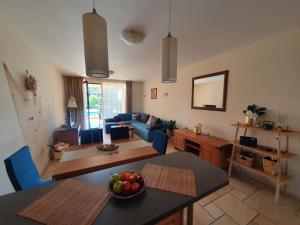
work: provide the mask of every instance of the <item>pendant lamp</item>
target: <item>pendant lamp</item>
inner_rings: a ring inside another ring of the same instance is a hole
[[[83,25],[84,43],[85,59],[86,71],[86,75],[89,76],[99,78],[109,78],[109,66],[108,55],[107,32],[107,24],[105,19],[101,16],[97,14],[95,7],[95,0],[93,0],[93,11],[83,15]]]
[[[173,37],[171,34],[171,26],[172,0],[170,0],[169,23],[169,32],[167,36],[167,37],[162,40],[162,73],[161,82],[164,83],[173,83],[177,81],[177,38]]]

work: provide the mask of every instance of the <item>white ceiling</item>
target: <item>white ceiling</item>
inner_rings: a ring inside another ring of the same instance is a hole
[[[285,32],[299,28],[300,22],[300,0],[174,0],[174,12],[172,34],[179,39],[178,60],[179,67],[207,58],[226,51],[230,50]],[[110,69],[116,72],[110,78],[117,79],[145,80],[160,74],[160,55],[161,39],[167,34],[168,14],[168,6],[169,0],[96,0],[97,12],[107,19],[108,28]],[[0,0],[0,19],[11,26],[45,54],[63,74],[81,75],[85,71],[82,30],[82,14],[91,10],[92,0]],[[120,39],[120,34],[123,28],[132,27],[142,29],[146,34],[146,38],[142,44],[135,46],[127,46]]]

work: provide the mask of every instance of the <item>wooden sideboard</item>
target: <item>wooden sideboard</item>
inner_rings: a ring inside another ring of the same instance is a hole
[[[55,130],[54,137],[56,143],[62,142],[70,144],[70,146],[77,145],[79,144],[79,136],[80,126],[76,126],[78,127],[68,128],[59,128]]]
[[[191,152],[199,156],[203,160],[210,162],[212,164],[221,168],[225,168],[228,167],[228,163],[227,159],[231,157],[230,156],[232,148],[232,144],[227,141],[223,139],[205,135],[196,135],[192,130],[188,129],[176,129],[174,132],[174,145],[178,150]]]

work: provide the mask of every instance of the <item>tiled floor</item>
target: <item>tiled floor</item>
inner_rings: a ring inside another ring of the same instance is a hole
[[[244,175],[234,174],[230,181],[229,185],[213,193],[197,202],[194,206],[194,225],[247,225],[300,225],[300,201],[288,196],[282,194],[279,202],[277,204],[274,200],[274,189]],[[58,162],[51,162],[43,176],[44,178],[51,177],[51,166]],[[171,139],[167,149],[167,154],[176,151],[173,147]]]

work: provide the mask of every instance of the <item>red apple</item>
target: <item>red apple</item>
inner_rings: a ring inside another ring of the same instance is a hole
[[[136,182],[136,178],[138,178],[134,175],[130,175],[128,178],[128,181],[131,183],[135,183]]]
[[[140,191],[141,189],[141,185],[140,187],[139,183],[136,183],[136,182],[132,184],[131,189],[133,193],[136,193]]]
[[[126,181],[123,181],[122,184],[122,194],[125,195],[130,195],[131,194],[131,190],[132,186],[130,182]]]
[[[121,181],[126,181],[127,175],[126,173],[121,173],[120,176],[121,177]]]

